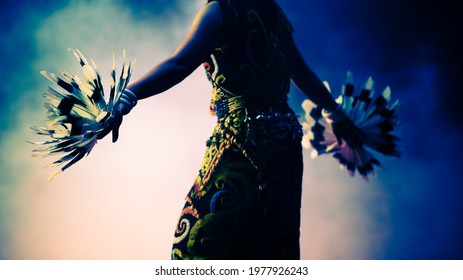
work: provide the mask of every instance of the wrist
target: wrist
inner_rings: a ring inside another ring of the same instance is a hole
[[[344,111],[343,112],[342,107],[339,103],[337,106],[331,109],[329,109],[325,108],[322,113],[334,122],[338,122],[346,119],[347,118],[348,118]]]
[[[123,92],[121,96],[121,98],[123,97],[129,102],[132,107],[132,108],[136,106],[138,102],[138,98],[134,92],[126,88]]]
[[[136,106],[138,102],[138,99],[136,95],[132,91],[128,89],[124,89],[118,101],[118,103],[122,106],[117,106],[121,108],[121,113],[124,115],[128,114],[132,109],[132,108]]]

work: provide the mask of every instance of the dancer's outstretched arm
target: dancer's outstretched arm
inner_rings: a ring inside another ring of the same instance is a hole
[[[295,57],[291,73],[291,79],[294,85],[302,92],[312,101],[317,105],[329,111],[335,111],[338,105],[335,101],[331,94],[327,89],[322,82],[318,77],[306,63],[303,58],[299,51],[297,51]]]
[[[135,93],[138,99],[142,99],[162,92],[170,88],[180,82],[193,72],[212,52],[217,43],[222,30],[223,20],[220,4],[217,2],[211,2],[203,7],[197,14],[188,34],[172,56],[168,58],[153,68],[140,79],[128,86],[128,89]]]
[[[198,12],[193,23],[190,28],[189,32],[172,56],[166,59],[154,67],[138,80],[128,86],[128,90],[132,93],[126,93],[126,99],[130,99],[133,101],[128,103],[120,102],[116,105],[110,117],[107,122],[107,129],[100,138],[104,138],[112,129],[113,135],[112,140],[116,143],[119,133],[119,128],[122,122],[122,116],[128,113],[137,100],[142,99],[164,92],[180,82],[193,72],[201,63],[205,61],[219,41],[221,34],[223,23],[223,17],[221,8],[219,3],[214,1],[206,5]]]
[[[364,141],[365,137],[363,133],[343,112],[338,109],[338,105],[330,93],[321,81],[305,62],[299,51],[297,51],[291,73],[291,77],[293,84],[307,96],[314,103],[332,114],[333,123],[332,127],[335,135],[339,143],[341,143],[341,138],[345,140],[350,147],[360,147]]]

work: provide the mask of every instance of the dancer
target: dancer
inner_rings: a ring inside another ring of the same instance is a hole
[[[108,128],[105,134],[112,132],[113,142],[117,141],[123,115],[128,114],[138,101],[161,93],[180,82],[202,64],[213,87],[210,109],[217,117],[217,123],[207,144],[204,160],[194,184],[188,194],[175,231],[172,252],[172,259],[300,259],[299,238],[302,172],[303,168],[301,143],[302,131],[297,117],[286,101],[291,81],[311,100],[334,116],[336,136],[354,146],[361,145],[362,134],[352,122],[338,109],[338,105],[322,83],[304,61],[293,40],[291,23],[274,0],[209,0],[198,13],[187,36],[172,56],[160,63],[138,80],[128,86],[107,122]]]

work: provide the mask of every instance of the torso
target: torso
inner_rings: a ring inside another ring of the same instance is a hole
[[[299,144],[302,133],[297,117],[287,104],[287,96],[290,84],[290,70],[296,49],[292,36],[293,29],[289,21],[278,5],[272,0],[214,0],[221,4],[225,20],[224,35],[220,43],[211,55],[208,61],[204,63],[207,75],[213,86],[213,91],[211,101],[211,112],[218,116],[218,123],[208,141],[208,149],[197,181],[198,189],[198,195],[204,191],[203,186],[208,180],[223,152],[232,146],[242,151],[258,170],[262,170],[266,160],[267,149],[272,149],[275,145],[282,149],[289,145]]]
[[[211,103],[213,111],[216,102],[237,96],[244,97],[248,113],[255,115],[270,109],[285,113],[289,112],[287,105],[287,94],[289,90],[290,68],[295,52],[295,48],[292,36],[292,26],[277,4],[272,0],[215,0],[221,3],[226,24],[222,41],[213,52],[209,60],[204,64],[209,78],[214,88]]]

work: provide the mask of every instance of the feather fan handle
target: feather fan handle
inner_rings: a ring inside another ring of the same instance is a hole
[[[366,82],[359,92],[355,92],[352,72],[347,72],[346,82],[343,86],[340,95],[336,100],[339,105],[338,109],[340,114],[348,117],[360,130],[364,134],[364,139],[360,146],[352,148],[344,141],[339,142],[333,130],[333,116],[307,99],[301,104],[305,112],[305,121],[302,126],[305,132],[302,142],[304,148],[312,150],[310,157],[314,158],[322,154],[332,154],[334,158],[338,160],[341,169],[346,169],[352,177],[357,172],[366,180],[375,173],[374,167],[382,167],[379,161],[372,153],[378,152],[388,156],[400,157],[401,153],[397,148],[398,137],[392,134],[394,130],[398,125],[397,110],[401,104],[399,100],[391,102],[391,89],[387,87],[378,97],[374,98],[374,83],[372,77],[368,78]],[[326,84],[328,91],[330,87]]]
[[[28,142],[40,147],[32,151],[32,157],[46,157],[54,155],[62,155],[59,159],[48,165],[47,167],[62,167],[47,178],[50,180],[89,154],[97,142],[100,135],[106,127],[105,121],[110,116],[113,106],[118,100],[128,84],[133,68],[133,62],[125,63],[125,49],[123,53],[124,63],[120,79],[116,82],[116,63],[115,56],[113,52],[113,65],[110,75],[110,98],[105,97],[101,77],[97,67],[93,60],[89,63],[78,49],[68,49],[78,60],[82,70],[82,77],[61,71],[61,78],[54,74],[43,71],[39,72],[54,84],[54,87],[49,87],[48,92],[44,93],[44,106],[47,111],[44,126],[40,127],[35,126],[31,128],[36,134],[48,136],[51,140],[36,142]]]

